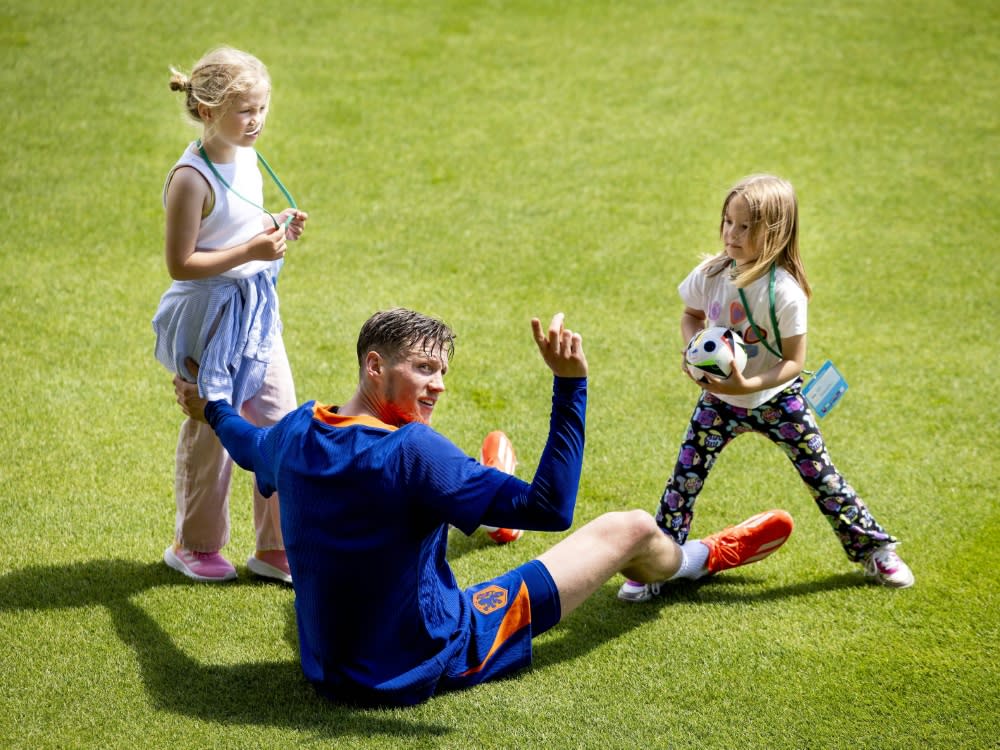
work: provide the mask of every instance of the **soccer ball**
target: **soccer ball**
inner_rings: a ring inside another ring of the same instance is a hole
[[[689,372],[695,380],[706,381],[706,375],[719,379],[727,379],[734,368],[742,373],[747,361],[747,356],[744,342],[739,334],[725,327],[717,326],[701,330],[693,336],[685,351],[685,364]]]

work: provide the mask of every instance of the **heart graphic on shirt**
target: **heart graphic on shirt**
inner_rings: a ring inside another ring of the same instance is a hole
[[[730,314],[731,324],[735,326],[739,325],[747,319],[746,313],[742,305],[739,301],[733,301],[730,306]]]
[[[742,336],[745,344],[751,345],[759,343],[761,340],[752,326],[747,326],[746,330],[743,332]],[[767,339],[767,331],[761,330],[764,339]]]

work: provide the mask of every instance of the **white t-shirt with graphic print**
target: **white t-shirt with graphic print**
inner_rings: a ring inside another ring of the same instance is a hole
[[[710,277],[704,269],[712,259],[708,259],[695,268],[677,288],[686,307],[704,311],[707,317],[707,326],[722,326],[738,332],[746,344],[748,359],[743,375],[750,377],[763,373],[776,365],[780,360],[760,343],[749,321],[737,288],[733,283],[727,270]],[[775,312],[781,336],[789,337],[807,333],[807,297],[792,275],[779,266],[775,274]],[[779,349],[775,342],[769,298],[769,273],[743,289],[754,322],[772,348]],[[753,409],[771,399],[791,383],[793,379],[774,387],[746,395],[716,395],[731,405]]]

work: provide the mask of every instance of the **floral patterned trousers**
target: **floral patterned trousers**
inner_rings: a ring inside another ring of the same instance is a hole
[[[676,465],[661,498],[656,519],[661,528],[681,544],[686,541],[692,520],[694,504],[718,455],[737,436],[750,432],[763,435],[782,448],[807,486],[817,506],[830,523],[849,559],[860,562],[876,547],[897,541],[874,520],[863,501],[833,465],[816,421],[801,393],[802,381],[798,380],[767,402],[753,409],[732,406],[705,391],[696,405],[679,452]]]

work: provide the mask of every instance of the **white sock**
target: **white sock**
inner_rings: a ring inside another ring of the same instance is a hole
[[[698,540],[690,540],[680,547],[682,558],[680,568],[669,580],[684,578],[692,580],[696,580],[704,576],[707,572],[706,566],[709,553],[709,548]]]

